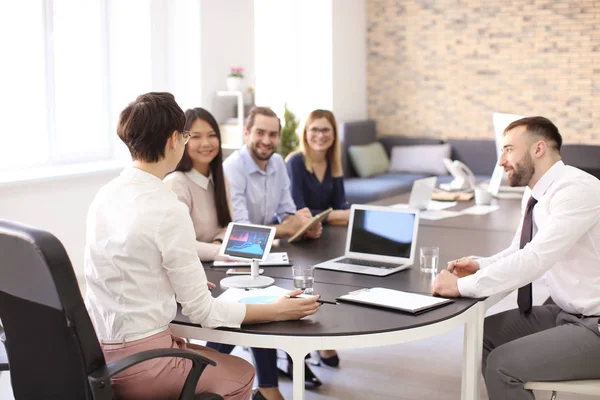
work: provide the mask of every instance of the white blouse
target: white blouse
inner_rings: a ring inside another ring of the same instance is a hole
[[[162,180],[148,173],[132,167],[124,170],[121,175],[106,185],[98,192],[89,209],[84,260],[84,268],[87,287],[85,303],[99,339],[107,341],[121,340],[146,334],[168,326],[176,314],[178,301],[182,306],[182,312],[193,322],[206,327],[239,327],[245,316],[245,305],[236,303],[223,303],[213,298],[207,286],[207,279],[201,263],[197,255],[194,231],[188,210]]]

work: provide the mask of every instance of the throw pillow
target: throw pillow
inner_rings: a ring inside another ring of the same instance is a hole
[[[449,174],[441,159],[451,157],[451,145],[447,144],[432,145],[396,146],[392,148],[391,155],[391,160],[389,168],[389,172],[405,172],[431,174],[439,176]]]
[[[348,149],[350,160],[359,177],[363,178],[381,174],[387,172],[389,165],[389,158],[383,146],[380,142],[374,142],[366,145],[358,145],[350,146]]]

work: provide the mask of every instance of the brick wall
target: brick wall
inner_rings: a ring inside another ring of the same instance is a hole
[[[494,111],[525,115],[542,115],[551,119],[558,127],[567,143],[600,144],[600,1],[527,0],[367,0],[368,102],[369,117],[377,121],[379,134],[465,138],[494,138],[490,114]]]

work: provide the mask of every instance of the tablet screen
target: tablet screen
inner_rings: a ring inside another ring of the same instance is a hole
[[[257,226],[242,224],[238,224],[232,223],[228,230],[228,234],[225,238],[223,246],[223,254],[231,257],[262,260],[267,255],[271,245],[272,238],[274,235],[274,228],[263,226]]]

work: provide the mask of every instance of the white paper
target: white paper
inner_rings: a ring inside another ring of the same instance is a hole
[[[426,210],[428,211],[423,211],[419,214],[421,219],[430,220],[439,220],[454,217],[461,215],[461,212],[457,211],[443,210],[432,211]]]
[[[457,202],[440,201],[432,200],[431,200],[428,206],[427,211],[445,210],[446,209],[453,207],[457,205]]]
[[[367,304],[384,306],[391,308],[416,312],[422,309],[426,309],[442,303],[448,302],[448,299],[418,294],[383,288],[377,287],[376,288],[357,290],[342,296],[339,299],[354,301]]]
[[[268,255],[267,260],[263,262],[259,262],[259,266],[280,265],[289,265],[289,260],[287,252],[273,252]],[[251,265],[250,261],[227,260],[225,261],[214,261],[212,266],[219,267],[247,267]]]
[[[453,207],[457,205],[457,202],[453,202],[441,201],[431,200],[426,211],[435,211],[444,210]],[[393,205],[390,207],[399,208],[409,208],[409,204],[405,203],[398,203]]]
[[[462,210],[461,214],[478,215],[485,215],[495,211],[499,209],[499,205],[475,205],[466,209]]]
[[[262,304],[269,304],[290,292],[290,290],[279,287],[279,286],[274,285],[266,288],[249,290],[237,288],[229,288],[218,297],[218,300],[223,302],[236,303],[246,299],[254,298]]]

